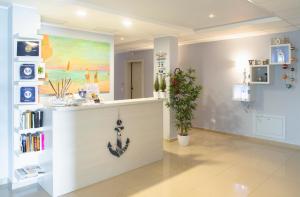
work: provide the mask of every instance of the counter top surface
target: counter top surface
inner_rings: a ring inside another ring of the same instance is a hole
[[[78,106],[66,106],[58,107],[52,106],[46,107],[49,109],[55,111],[71,111],[82,110],[93,109],[109,107],[118,106],[124,106],[140,104],[146,103],[159,102],[163,102],[164,100],[151,97],[150,98],[132,99],[121,100],[109,101],[104,101],[98,104],[85,104]]]

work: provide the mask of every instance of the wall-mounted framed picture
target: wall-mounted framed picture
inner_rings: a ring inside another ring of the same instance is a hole
[[[41,59],[41,40],[33,39],[15,39],[14,42],[14,54],[16,59],[22,61],[40,61]]]
[[[38,86],[22,85],[23,86],[17,86],[15,90],[16,100],[16,104],[38,104]]]
[[[46,77],[46,67],[45,63],[39,63],[37,67],[38,79],[45,79]]]
[[[34,62],[16,62],[15,65],[15,81],[36,81],[38,80],[37,67],[38,64]]]
[[[270,50],[270,64],[273,65],[291,64],[291,44],[280,44],[278,45],[271,45]]]

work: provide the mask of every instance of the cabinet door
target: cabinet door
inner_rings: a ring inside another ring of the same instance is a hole
[[[256,115],[255,118],[255,133],[256,135],[265,137],[270,138],[281,139],[285,139],[285,118],[280,116],[276,116],[260,115]]]

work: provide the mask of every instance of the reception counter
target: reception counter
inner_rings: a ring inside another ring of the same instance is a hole
[[[41,166],[46,170],[47,174],[39,179],[39,183],[51,196],[59,196],[103,180],[123,173],[142,166],[162,159],[163,155],[163,101],[152,98],[140,99],[105,102],[100,104],[74,107],[53,107],[45,111],[45,125],[48,131],[45,131],[45,152],[40,155]]]

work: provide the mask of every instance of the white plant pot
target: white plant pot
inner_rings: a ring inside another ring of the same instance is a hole
[[[159,92],[153,92],[153,97],[156,98],[160,98],[160,96]]]
[[[189,145],[189,141],[190,137],[189,135],[185,136],[177,135],[177,137],[178,141],[181,146],[188,146]]]
[[[159,97],[164,99],[165,97],[166,99],[166,92],[164,92],[160,91],[159,94],[160,96]]]

